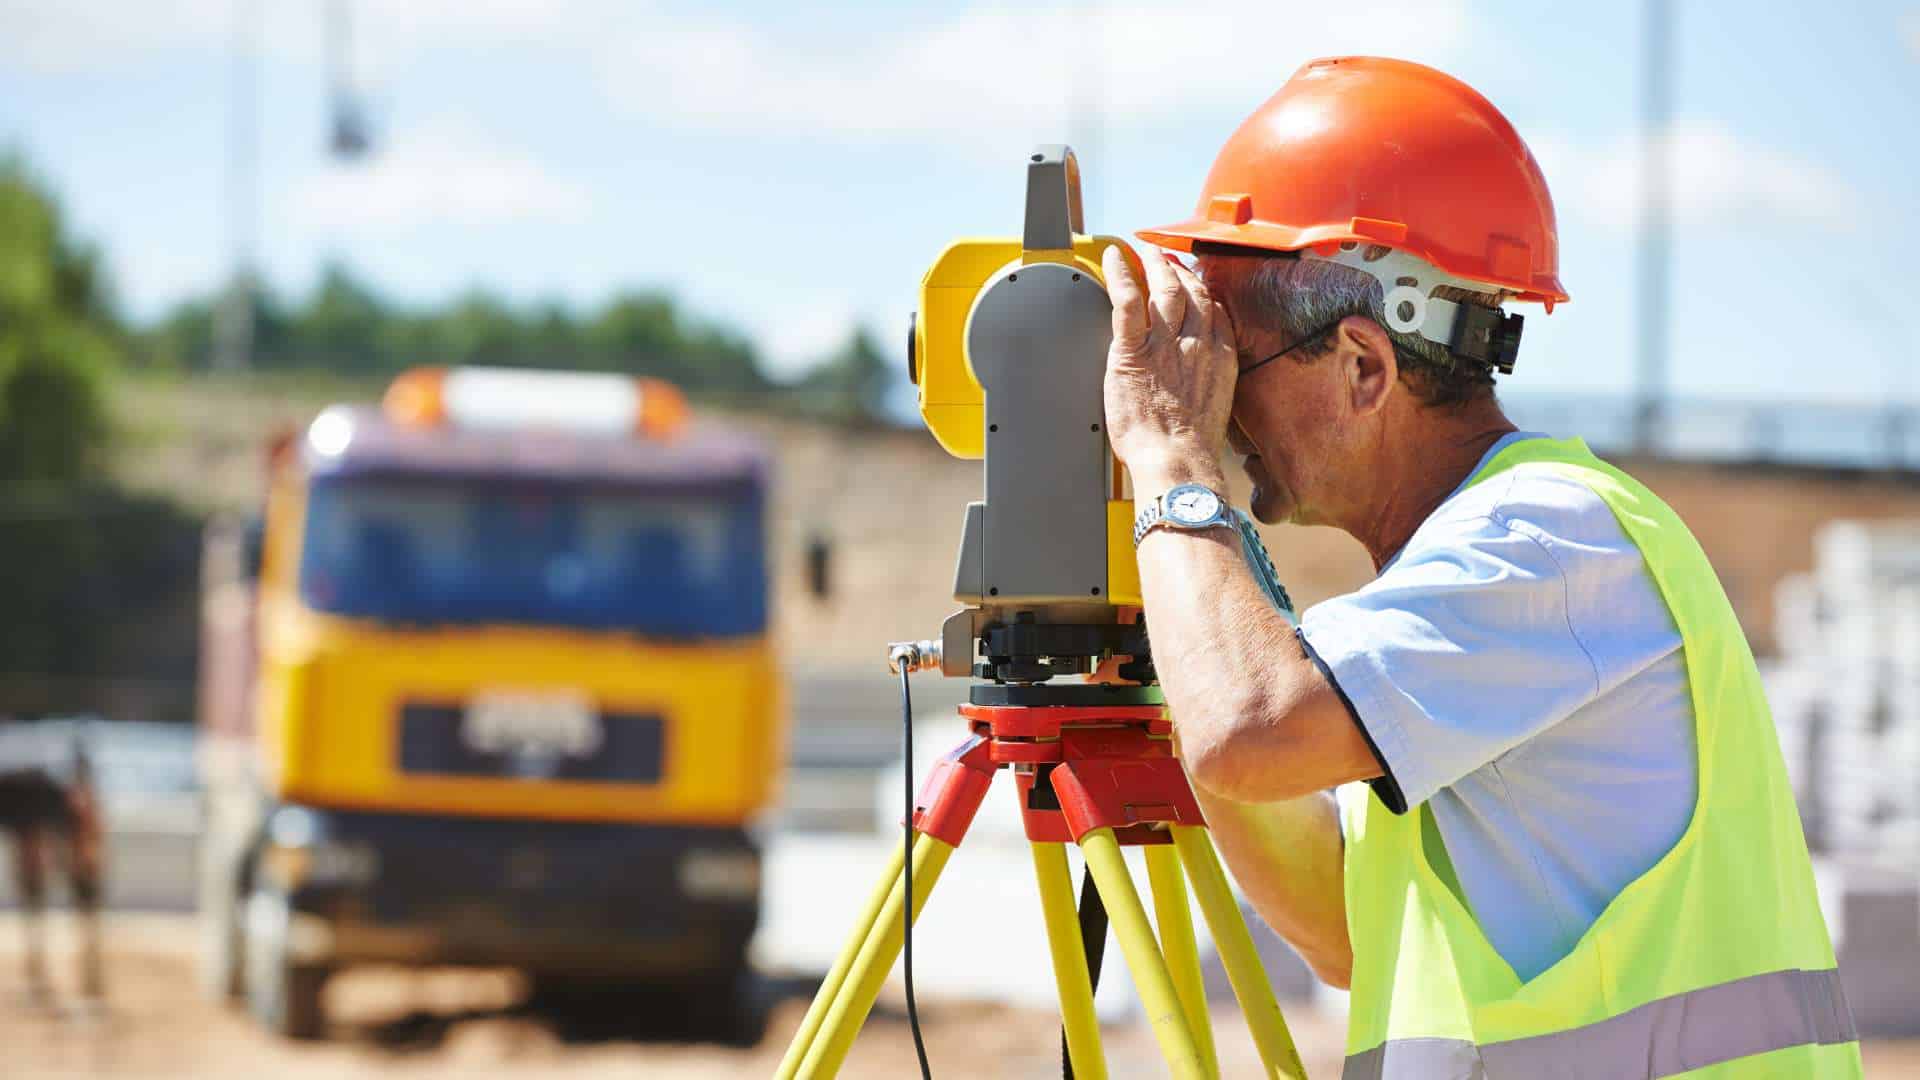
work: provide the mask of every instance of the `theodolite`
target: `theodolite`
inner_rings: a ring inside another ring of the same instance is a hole
[[[1105,435],[1102,387],[1111,337],[1111,307],[1100,267],[1104,249],[1117,245],[1138,275],[1138,259],[1119,238],[1084,234],[1077,160],[1065,146],[1042,146],[1028,159],[1024,231],[1019,238],[963,240],[948,246],[925,275],[910,336],[909,363],[925,425],[950,454],[984,461],[984,498],[965,507],[953,595],[964,606],[945,621],[937,638],[890,645],[888,662],[900,678],[911,746],[910,672],[928,670],[974,679],[962,714],[969,736],[941,760],[913,798],[903,842],[796,1034],[776,1076],[818,1078],[836,1074],[903,946],[910,948],[909,908],[916,917],[1000,769],[1012,771],[1032,852],[1062,1016],[1070,1075],[1089,1080],[1107,1075],[1093,1005],[1094,979],[1109,917],[1163,1054],[1176,1078],[1212,1077],[1218,1072],[1186,890],[1191,883],[1269,1076],[1304,1077],[1303,1069],[1174,749],[1171,723],[1154,675],[1132,542],[1133,510],[1125,474]],[[1122,846],[1143,846],[1156,911],[1151,922],[1121,854]],[[1239,520],[1250,563],[1278,604],[1286,604],[1250,523]],[[1076,910],[1066,845],[1081,848],[1089,882]],[[1116,657],[1118,682],[1081,679]],[[1013,914],[987,911],[983,926]]]

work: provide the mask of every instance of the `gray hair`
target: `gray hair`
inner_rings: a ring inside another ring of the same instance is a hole
[[[1364,272],[1331,262],[1262,252],[1243,255],[1203,254],[1208,288],[1220,296],[1237,320],[1252,321],[1279,332],[1300,362],[1310,362],[1330,350],[1338,323],[1347,316],[1363,316],[1379,324],[1392,343],[1402,380],[1422,403],[1437,407],[1459,406],[1494,396],[1493,372],[1487,365],[1455,356],[1447,346],[1411,332],[1397,332],[1387,327],[1380,282]],[[1439,286],[1433,296],[1460,303],[1498,308],[1504,295]],[[1385,254],[1388,249],[1375,245],[1366,252],[1369,261]]]

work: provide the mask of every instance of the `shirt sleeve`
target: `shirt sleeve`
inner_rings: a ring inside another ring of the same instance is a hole
[[[1594,698],[1601,688],[1598,667],[1571,627],[1568,582],[1546,538],[1524,526],[1484,516],[1427,523],[1419,539],[1377,578],[1359,591],[1321,603],[1307,612],[1299,630],[1310,655],[1339,692],[1380,760],[1385,775],[1374,787],[1388,807],[1402,813],[1561,720]]]

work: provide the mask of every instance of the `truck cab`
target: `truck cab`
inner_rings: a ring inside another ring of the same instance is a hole
[[[515,966],[541,985],[593,982],[645,985],[730,1008],[759,916],[761,852],[752,825],[775,797],[785,731],[782,679],[768,639],[767,457],[752,439],[692,420],[670,385],[616,376],[504,369],[420,369],[397,379],[380,407],[331,406],[274,455],[253,565],[242,530],[232,573],[208,573],[202,759],[208,797],[201,886],[208,988],[243,998],[262,1023],[291,1037],[322,1033],[321,990],[328,975],[358,963]]]

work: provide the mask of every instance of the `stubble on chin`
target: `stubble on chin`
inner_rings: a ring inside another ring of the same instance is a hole
[[[1296,509],[1291,500],[1284,497],[1263,492],[1253,501],[1252,512],[1256,520],[1265,525],[1274,526],[1293,523]]]
[[[1277,483],[1263,458],[1249,456],[1242,459],[1242,470],[1251,484],[1249,511],[1256,520],[1267,525],[1285,524],[1291,517],[1294,509],[1290,495]]]

